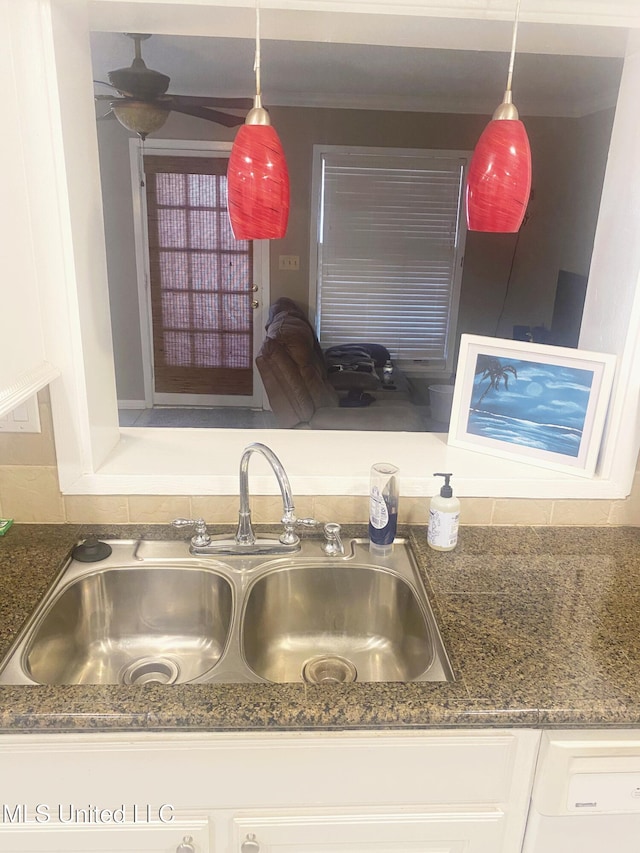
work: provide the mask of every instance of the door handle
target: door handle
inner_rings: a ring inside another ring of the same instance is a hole
[[[253,299],[252,301],[251,299],[251,306],[254,310],[255,309],[259,307],[259,303],[257,300]]]

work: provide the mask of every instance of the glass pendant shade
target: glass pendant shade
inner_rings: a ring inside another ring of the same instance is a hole
[[[531,155],[528,137],[523,123],[518,119],[493,119],[487,126],[481,136],[474,151],[468,172],[466,196],[467,222],[470,231],[514,233],[519,230],[525,215],[531,188]]]
[[[284,237],[287,229],[289,210],[289,176],[283,149],[278,134],[270,124],[245,124],[239,130],[233,145],[227,170],[228,188],[228,210],[234,237],[239,240],[276,239]]]
[[[256,92],[254,103],[236,137],[231,152],[227,172],[227,198],[229,217],[234,237],[238,240],[277,239],[284,237],[287,229],[289,209],[289,179],[288,170],[280,138],[272,126],[268,112],[262,107],[261,92],[260,32],[259,0],[256,0],[256,46],[254,68],[256,79]]]
[[[165,124],[170,112],[153,104],[142,101],[127,99],[111,103],[111,108],[117,119],[126,129],[136,133],[144,140],[148,134],[157,130]]]

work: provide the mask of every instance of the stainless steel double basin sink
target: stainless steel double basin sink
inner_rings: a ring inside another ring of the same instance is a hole
[[[369,553],[367,541],[351,540],[343,557],[325,557],[317,540],[304,540],[300,552],[286,557],[232,556],[221,559],[191,556],[185,542],[141,540],[109,541],[113,553],[99,562],[87,563],[72,559],[59,575],[22,630],[0,667],[0,684],[101,684],[279,682],[333,683],[435,681],[452,680],[452,672],[422,582],[406,542],[396,541],[391,556],[376,559]]]

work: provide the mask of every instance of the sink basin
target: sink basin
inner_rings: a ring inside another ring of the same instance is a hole
[[[344,556],[326,557],[320,540],[307,539],[296,555],[268,559],[263,555],[194,557],[185,541],[111,540],[109,554],[93,563],[70,559],[24,626],[0,666],[0,684],[146,684],[211,683],[427,681],[448,680],[453,677],[424,587],[406,542],[396,540],[392,554],[376,560],[370,555],[367,540],[349,540]]]
[[[232,612],[232,589],[221,575],[209,570],[147,566],[143,568],[116,568],[96,571],[71,583],[52,602],[34,629],[23,655],[23,667],[34,681],[43,684],[67,684],[100,683],[104,684],[177,683],[192,680],[215,666],[223,652],[228,638]]]
[[[270,573],[255,582],[248,595],[243,619],[242,646],[247,664],[259,675],[271,681],[286,682],[411,681],[426,672],[434,661],[434,643],[425,614],[410,585],[396,574],[374,567],[337,565],[325,566],[303,565]]]

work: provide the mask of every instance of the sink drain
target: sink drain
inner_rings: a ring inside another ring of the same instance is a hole
[[[305,662],[302,671],[302,675],[305,682],[313,684],[330,683],[347,683],[354,682],[357,677],[357,669],[350,661],[345,658],[338,656],[327,655],[313,658]]]
[[[121,682],[126,685],[134,685],[151,683],[170,684],[176,683],[180,672],[178,665],[169,659],[161,658],[142,658],[132,662],[122,671]]]

